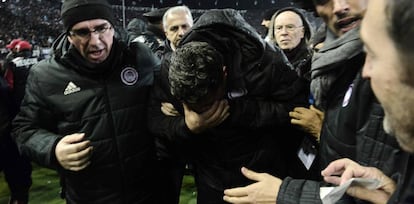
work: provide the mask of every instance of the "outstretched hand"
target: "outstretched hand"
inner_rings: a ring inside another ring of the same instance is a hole
[[[277,199],[278,194],[282,180],[269,174],[265,173],[258,173],[243,167],[241,170],[242,174],[249,179],[257,182],[247,186],[243,187],[234,188],[225,190],[223,200],[230,203],[244,203],[267,204],[275,204]]]

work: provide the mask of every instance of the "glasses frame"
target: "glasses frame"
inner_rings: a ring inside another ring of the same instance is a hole
[[[105,24],[99,25],[93,28],[95,29],[91,30],[87,29],[89,28],[83,28],[71,30],[68,33],[69,35],[73,37],[77,37],[84,40],[89,40],[92,34],[97,34],[100,36],[101,36],[114,27],[106,22]]]

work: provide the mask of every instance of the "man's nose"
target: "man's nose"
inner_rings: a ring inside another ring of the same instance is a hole
[[[340,15],[348,12],[350,8],[349,4],[347,0],[333,0],[333,13],[337,14],[335,15]]]

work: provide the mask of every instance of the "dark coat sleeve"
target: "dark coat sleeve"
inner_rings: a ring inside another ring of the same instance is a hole
[[[299,78],[294,70],[290,66],[282,52],[279,50],[276,51],[267,49],[261,62],[256,64],[256,68],[252,69],[245,77],[248,91],[247,95],[230,101],[231,113],[231,120],[241,126],[254,128],[269,127],[273,127],[276,125],[290,125],[289,111],[293,110],[294,107],[302,106],[307,107],[308,103],[309,90],[308,83],[305,79]]]
[[[155,138],[158,155],[162,157],[169,157],[189,147],[188,143],[190,142],[193,134],[188,128],[185,123],[182,103],[173,97],[170,92],[170,87],[168,81],[168,76],[169,54],[165,54],[161,64],[161,70],[155,77],[153,89],[151,93],[148,110],[148,123],[149,129]],[[168,116],[161,112],[161,103],[164,102],[171,103],[180,114],[179,116]]]
[[[39,164],[51,168],[57,168],[58,166],[54,153],[56,144],[62,137],[48,130],[56,129],[56,125],[55,121],[57,121],[52,112],[51,108],[42,99],[41,92],[42,88],[38,80],[38,73],[35,73],[40,70],[33,67],[30,71],[31,73],[28,78],[26,89],[26,96],[22,103],[20,111],[13,122],[13,130],[12,135],[18,146],[20,152]]]
[[[299,203],[308,204],[322,204],[320,197],[320,182],[316,181],[296,179],[290,177],[286,177],[283,181],[278,194],[277,200],[277,204],[301,204]]]
[[[11,118],[10,107],[10,95],[8,91],[8,87],[6,82],[5,81],[1,76],[0,79],[0,144],[2,140],[2,139],[6,137],[10,132],[10,122]]]

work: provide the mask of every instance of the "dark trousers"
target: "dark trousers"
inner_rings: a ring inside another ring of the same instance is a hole
[[[160,168],[160,176],[161,188],[163,192],[163,203],[170,204],[179,204],[179,200],[180,196],[183,177],[185,172],[186,164],[185,162],[172,159],[168,158],[158,159],[158,163]]]
[[[31,163],[29,159],[19,154],[17,146],[13,140],[12,140],[9,135],[0,140],[0,170],[3,171],[11,193],[11,200],[18,200],[27,201],[29,196],[29,189],[32,183],[31,175],[32,169]]]

